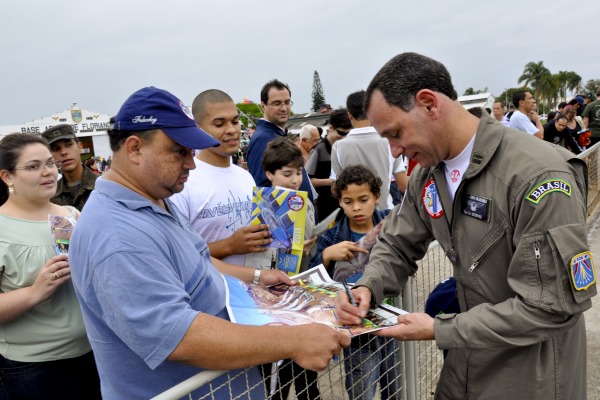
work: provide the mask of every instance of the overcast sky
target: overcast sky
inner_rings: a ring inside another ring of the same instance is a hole
[[[246,98],[259,102],[260,87],[270,79],[277,78],[291,85],[295,113],[309,112],[314,70],[319,72],[326,100],[334,107],[343,106],[349,93],[366,87],[373,76],[392,56],[405,51],[415,51],[439,60],[449,69],[458,93],[462,94],[466,88],[487,89],[498,96],[507,87],[515,87],[527,61],[540,61],[555,74],[558,70],[575,71],[586,81],[600,78],[600,53],[596,41],[600,7],[596,1],[557,2],[553,1],[358,1],[234,1],[166,0],[40,1],[21,0],[3,2],[0,15],[0,125],[19,124],[67,109],[75,102],[82,108],[113,116],[127,97],[136,90],[151,85],[168,90],[189,106],[197,94],[206,89],[217,88],[228,92],[236,102]]]

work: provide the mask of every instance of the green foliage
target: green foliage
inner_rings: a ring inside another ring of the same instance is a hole
[[[483,89],[475,90],[471,87],[467,88],[463,94],[464,95],[474,95],[488,92],[488,90],[487,86]]]
[[[529,91],[534,97],[538,105],[539,113],[551,111],[560,101],[568,101],[576,94],[587,94],[591,92],[595,93],[600,87],[600,79],[590,79],[583,86],[582,77],[573,71],[560,71],[553,75],[550,70],[544,66],[543,61],[527,63],[522,74],[518,79],[518,83],[524,87],[512,88],[507,89],[495,97],[507,105],[512,101],[512,97],[515,91],[522,89]],[[487,88],[483,90],[475,90],[470,86],[464,93],[464,95],[471,95],[486,92]]]
[[[600,88],[600,79],[589,79],[583,87],[583,92],[586,94],[591,92],[595,95]]]
[[[318,72],[315,69],[313,76],[312,102],[312,110],[316,112],[320,109],[321,105],[325,103],[325,97],[323,91],[323,89]]]
[[[246,104],[241,102],[236,104],[237,107],[240,112],[241,116],[240,120],[244,128],[250,127],[254,127],[256,125],[256,121],[263,116],[262,110],[261,110],[259,105],[253,102]]]
[[[560,71],[554,75],[557,83],[557,92],[554,97],[561,101],[567,101],[569,96],[568,91],[573,91],[580,85],[582,78],[576,73],[572,71]]]
[[[514,93],[519,90],[525,90],[531,92],[533,92],[531,88],[525,87],[517,87],[515,88],[511,88],[507,89],[496,97],[496,99],[501,101],[505,104],[506,108],[512,102],[512,98]]]
[[[551,75],[550,71],[543,65],[543,60],[538,62],[530,62],[526,64],[523,74],[519,77],[517,82],[526,86],[530,85],[534,90],[533,94],[536,101],[539,101],[542,91],[544,84],[548,82]]]

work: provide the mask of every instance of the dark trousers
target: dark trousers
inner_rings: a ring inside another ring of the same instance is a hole
[[[394,181],[390,183],[390,187],[389,192],[392,198],[393,204],[395,206],[401,203],[404,195],[400,190],[398,187],[397,183]]]
[[[290,360],[284,360],[282,365],[278,369],[277,389],[274,394],[269,396],[269,399],[278,400],[287,400],[292,383],[294,383],[296,398],[299,400],[317,400],[321,399],[319,390],[317,384],[317,372],[304,369],[294,362]],[[261,372],[264,378],[267,391],[270,394],[272,364],[264,364],[260,366]]]
[[[92,351],[84,355],[76,358],[45,362],[21,362],[9,360],[0,355],[0,400],[35,400],[39,399],[50,400],[62,400],[101,399],[100,383]]]

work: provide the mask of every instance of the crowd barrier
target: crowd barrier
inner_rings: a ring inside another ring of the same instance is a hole
[[[373,363],[372,359],[364,360],[363,366],[369,365],[383,373],[391,371],[397,377],[393,385],[385,384],[383,389],[378,385],[375,399],[422,400],[432,399],[443,361],[443,355],[433,341],[416,341],[414,342],[396,342],[397,350],[388,357]],[[398,301],[399,307],[409,311],[423,312],[427,296],[439,282],[452,275],[452,266],[437,242],[433,242],[424,258],[419,263],[418,271],[408,282],[402,296]],[[213,386],[212,381],[222,374],[229,374],[227,381],[238,378],[227,371],[204,371],[155,397],[154,400],[173,400],[183,398],[198,400],[223,400],[214,394],[220,387]],[[354,395],[358,394],[356,390],[364,389],[361,381],[350,379],[347,389],[345,381],[344,359],[343,354],[339,359],[331,362],[327,369],[318,374],[318,386],[322,400],[348,400],[347,390],[355,390]],[[588,216],[600,202],[600,142],[577,156],[585,160],[588,165],[589,188],[588,195]],[[296,393],[293,384],[287,400],[310,398],[305,393]],[[191,392],[200,387],[207,389],[208,394],[201,397],[192,397]],[[230,399],[252,399],[249,393],[256,388],[249,385],[247,393]],[[382,398],[382,390],[387,391]],[[374,336],[369,340],[377,340]],[[260,386],[266,386],[261,381]]]

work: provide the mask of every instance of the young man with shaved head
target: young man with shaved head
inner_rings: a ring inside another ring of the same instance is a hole
[[[235,104],[229,95],[217,89],[211,89],[200,93],[195,99],[192,105],[192,114],[197,125],[219,142],[219,147],[210,147],[199,151],[194,160],[197,169],[190,171],[189,179],[182,192],[174,195],[172,199],[196,231],[207,241],[211,256],[236,265],[245,265],[245,255],[254,252],[264,252],[267,248],[263,246],[273,241],[267,238],[269,233],[264,224],[248,226],[252,209],[252,194],[255,183],[250,173],[232,163],[232,156],[239,152],[241,131],[239,113]]]

